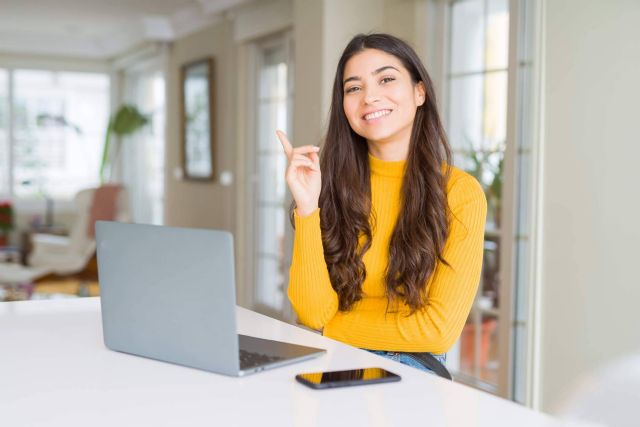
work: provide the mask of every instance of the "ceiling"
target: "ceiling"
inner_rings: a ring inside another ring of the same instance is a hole
[[[249,0],[0,0],[0,53],[27,54],[103,59],[111,58],[147,41],[168,41],[195,31],[217,20],[227,11],[244,3]]]

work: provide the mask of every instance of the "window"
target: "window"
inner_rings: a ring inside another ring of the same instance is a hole
[[[77,190],[98,184],[98,172],[104,138],[109,116],[109,78],[106,74],[17,69],[13,70],[0,70],[0,139],[2,168],[0,174],[0,193],[12,198],[25,199],[46,198],[67,200],[72,199]]]
[[[285,178],[287,159],[275,135],[276,129],[281,129],[290,134],[291,124],[291,107],[293,99],[289,50],[289,35],[284,35],[267,40],[257,45],[257,109],[256,113],[257,125],[255,166],[259,179],[254,191],[254,199],[255,249],[254,253],[255,267],[255,288],[253,305],[254,309],[281,319],[286,318],[286,285],[288,260],[286,227],[288,220],[287,188]]]
[[[9,190],[9,174],[5,172],[10,170],[10,154],[8,142],[9,138],[8,134],[9,128],[9,76],[7,70],[0,69],[0,198],[4,196],[8,196]]]
[[[120,178],[130,192],[131,208],[132,217],[135,222],[160,225],[164,223],[164,216],[165,118],[165,80],[160,61],[156,61],[144,69],[124,73],[125,102],[135,105],[141,113],[147,115],[150,120],[149,124],[133,134],[123,138],[122,143],[121,156],[117,161],[121,162],[122,167],[119,172]]]
[[[535,61],[534,40],[539,34],[540,1],[535,0],[448,0],[449,30],[449,60],[447,78],[447,111],[448,131],[455,157],[456,164],[476,176],[483,186],[489,203],[485,240],[483,272],[477,297],[459,343],[460,357],[451,363],[456,366],[459,380],[531,406],[535,384],[534,337],[535,290],[536,234],[534,229],[537,197],[536,177],[538,152],[534,143],[538,118],[535,75],[538,65]]]
[[[507,132],[507,104],[509,37],[509,0],[460,0],[451,2],[449,6],[449,64],[447,76],[448,94],[447,124],[455,165],[474,175],[483,186],[488,202],[488,214],[485,239],[483,272],[476,300],[460,340],[460,358],[456,361],[458,377],[490,391],[497,391],[500,363],[498,355],[498,338],[499,308],[502,303],[500,296],[500,264],[503,167]]]

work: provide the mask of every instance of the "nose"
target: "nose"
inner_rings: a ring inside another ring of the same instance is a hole
[[[380,96],[376,91],[369,89],[365,94],[364,101],[365,103],[370,105],[375,104],[375,103],[380,101]]]

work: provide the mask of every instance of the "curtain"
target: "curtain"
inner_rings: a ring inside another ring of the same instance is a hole
[[[165,79],[160,67],[149,67],[124,74],[124,94],[123,101],[136,106],[141,112],[149,117],[149,123],[140,130],[129,136],[123,138],[120,142],[117,170],[120,180],[126,187],[129,192],[133,222],[159,225],[163,223],[164,199],[165,101]]]

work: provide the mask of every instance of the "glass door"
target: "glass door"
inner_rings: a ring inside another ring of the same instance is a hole
[[[290,35],[283,34],[258,43],[256,53],[257,65],[256,88],[257,98],[255,152],[255,161],[254,168],[257,178],[253,192],[254,196],[253,205],[255,231],[253,240],[254,270],[254,285],[253,308],[258,311],[283,320],[286,316],[286,291],[288,258],[287,243],[288,235],[286,226],[288,219],[288,201],[285,174],[287,162],[286,157],[275,135],[276,128],[291,134],[291,107],[293,100],[291,63],[290,56]]]
[[[447,7],[449,33],[447,85],[447,129],[454,154],[455,165],[475,176],[484,188],[488,203],[482,276],[474,305],[452,357],[450,366],[460,381],[526,404],[530,404],[532,380],[535,297],[535,246],[536,235],[534,229],[537,194],[536,182],[537,152],[535,144],[535,88],[534,35],[538,34],[536,0],[448,0]]]
[[[447,127],[451,145],[454,152],[454,164],[474,176],[483,186],[488,203],[488,211],[485,238],[482,276],[475,302],[458,344],[458,357],[451,363],[459,379],[492,392],[497,390],[500,369],[498,324],[509,319],[501,319],[499,307],[506,302],[500,293],[501,251],[503,247],[502,232],[502,189],[504,178],[504,159],[507,137],[507,103],[509,43],[509,0],[461,0],[449,2],[449,60],[447,77],[448,93]]]

